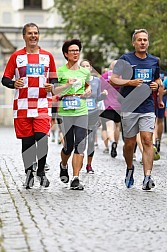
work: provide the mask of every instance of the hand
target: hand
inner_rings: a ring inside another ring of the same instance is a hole
[[[47,83],[45,83],[44,86],[46,92],[52,92],[53,84]]]
[[[75,83],[77,79],[75,78],[69,78],[66,85],[68,86],[72,85],[71,86]]]
[[[14,86],[16,89],[20,89],[23,88],[24,84],[24,83],[23,79],[25,78],[19,78],[21,79],[17,79],[14,84]]]
[[[164,106],[165,106],[163,101],[159,101],[158,104],[158,108],[164,108]]]
[[[108,94],[108,92],[105,88],[102,93],[102,94],[107,96]]]
[[[89,86],[88,89],[87,87],[83,95],[79,96],[82,98],[86,98],[90,97],[92,92]]]
[[[134,80],[130,80],[128,83],[128,86],[132,86],[135,87],[140,86],[143,82],[143,80],[141,79],[132,79]]]
[[[151,82],[150,87],[152,91],[156,91],[159,87],[158,83],[154,82]]]

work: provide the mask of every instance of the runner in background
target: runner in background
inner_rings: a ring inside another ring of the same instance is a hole
[[[89,81],[90,82],[91,90],[91,96],[88,98],[86,98],[88,110],[88,127],[87,146],[87,162],[86,169],[87,173],[94,173],[94,171],[92,167],[92,162],[94,154],[95,148],[95,143],[97,130],[99,126],[99,110],[97,105],[99,100],[104,100],[108,94],[107,90],[103,90],[101,93],[101,82],[99,78],[92,75],[92,63],[89,61],[85,59],[80,62],[80,66],[81,66],[89,70],[91,74]]]
[[[121,119],[120,115],[114,110],[120,110],[120,105],[118,101],[118,99],[117,92],[119,92],[120,88],[121,87],[111,87],[109,83],[108,83],[112,75],[113,68],[117,61],[115,59],[110,65],[110,70],[102,74],[101,79],[101,86],[102,90],[105,89],[108,91],[108,95],[104,101],[105,110],[100,114],[102,125],[102,137],[104,142],[105,148],[104,153],[108,153],[110,148],[110,154],[113,159],[117,156],[117,147],[119,139],[120,133],[121,123]],[[118,91],[113,93],[113,88],[114,88]]]

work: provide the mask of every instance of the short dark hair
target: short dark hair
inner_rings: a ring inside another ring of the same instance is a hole
[[[149,37],[148,31],[145,29],[136,29],[133,34],[132,37],[132,42],[134,42],[136,38],[135,37],[136,34],[141,33],[142,33],[142,32],[147,34]]]
[[[62,51],[64,56],[67,61],[68,59],[65,55],[65,53],[68,53],[68,49],[71,45],[75,45],[74,44],[78,46],[80,51],[81,51],[82,47],[81,41],[78,39],[73,39],[65,41],[62,47]]]
[[[37,27],[38,32],[39,34],[39,27],[34,23],[28,23],[26,24],[25,24],[22,30],[22,34],[25,35],[26,33],[27,26],[28,27]]]

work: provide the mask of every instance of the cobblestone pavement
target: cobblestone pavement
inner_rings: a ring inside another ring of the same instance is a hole
[[[141,187],[143,178],[142,166],[139,161],[135,161],[135,186],[131,189],[126,189],[124,185],[125,165],[122,155],[122,142],[120,142],[118,150],[118,155],[115,159],[111,158],[109,154],[103,154],[103,143],[99,137],[99,146],[96,150],[93,166],[95,173],[94,175],[86,174],[85,169],[85,160],[81,174],[81,178],[85,186],[85,191],[73,191],[69,190],[69,185],[62,184],[59,180],[59,167],[61,146],[56,143],[49,142],[49,152],[47,161],[50,166],[50,171],[46,172],[51,182],[49,189],[43,189],[39,187],[39,182],[35,180],[35,185],[33,189],[26,191],[23,185],[25,179],[23,165],[21,157],[21,144],[20,140],[16,139],[13,128],[0,128],[0,251],[3,252],[71,252],[115,252],[119,251],[138,252],[142,251],[147,252],[152,252],[167,251],[167,164],[167,136],[163,134],[163,139],[161,157],[159,161],[154,162],[153,176],[157,185],[154,190],[148,192],[142,191]],[[69,162],[69,168],[71,173],[71,165]]]

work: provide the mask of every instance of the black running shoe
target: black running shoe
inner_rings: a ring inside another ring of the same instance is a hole
[[[75,177],[75,178],[71,180],[70,185],[70,189],[73,190],[84,190],[84,187],[80,182],[78,177]]]
[[[38,172],[37,170],[37,177],[40,182],[40,185],[45,187],[49,187],[50,183],[45,174],[45,172]]]
[[[160,152],[160,139],[157,138],[156,141],[155,145],[157,149],[157,152]]]
[[[67,168],[62,168],[61,161],[60,164],[60,180],[64,183],[68,183],[69,181],[68,169],[68,165],[67,164]]]
[[[26,180],[24,186],[25,184],[26,189],[31,189],[33,187],[34,183],[34,179],[33,170],[32,169],[28,169],[26,172]]]
[[[115,158],[117,155],[117,150],[116,152],[117,144],[116,142],[113,142],[111,146],[111,154],[110,152],[111,156],[111,157]]]

